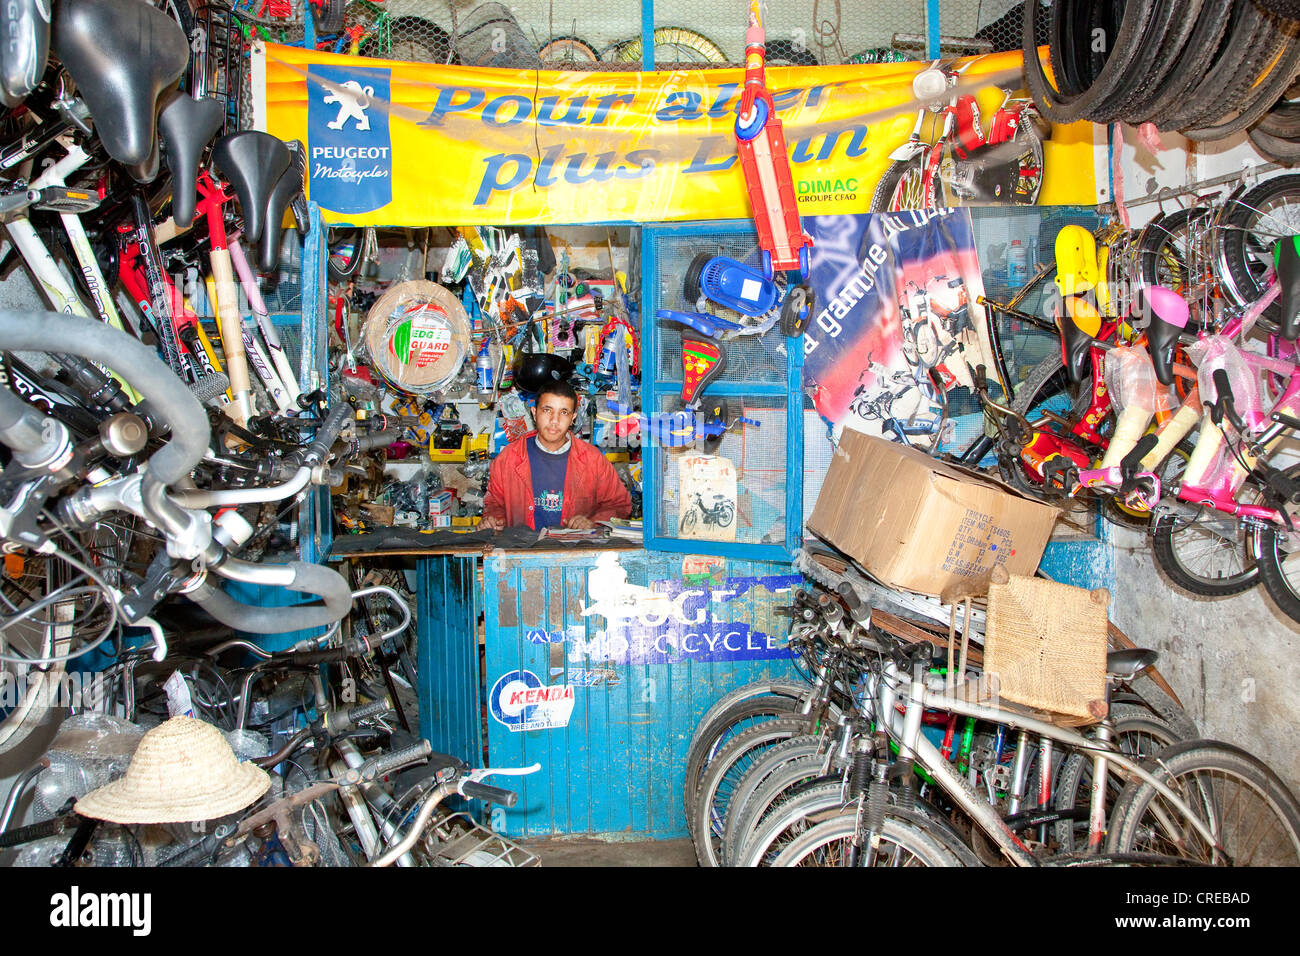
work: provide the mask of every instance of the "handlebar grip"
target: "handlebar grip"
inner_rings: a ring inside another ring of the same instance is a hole
[[[1221,402],[1225,400],[1232,401],[1233,397],[1230,381],[1225,369],[1220,368],[1215,370],[1213,374],[1213,380],[1216,390],[1216,399]]]
[[[863,602],[850,582],[846,581],[842,581],[838,586],[837,590],[851,611],[859,611],[863,606]]]
[[[327,724],[332,731],[338,733],[348,730],[364,720],[389,713],[392,709],[387,699],[382,699],[336,711],[327,719]]]
[[[414,745],[367,761],[361,768],[363,778],[380,777],[411,764],[426,760],[432,754],[432,744],[425,739]]]
[[[486,803],[494,803],[507,808],[515,806],[519,795],[514,791],[472,781],[467,781],[461,785],[461,791],[464,796],[478,799]]]

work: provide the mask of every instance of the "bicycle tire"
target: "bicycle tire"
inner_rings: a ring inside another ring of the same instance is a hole
[[[1238,98],[1231,100],[1232,108],[1218,116],[1216,120],[1197,127],[1183,130],[1182,135],[1194,141],[1210,141],[1225,138],[1248,128],[1260,120],[1272,107],[1277,100],[1294,82],[1300,62],[1300,45],[1293,37],[1283,41],[1282,51],[1277,58],[1267,61],[1261,74],[1256,77]]]
[[[1124,704],[1112,704],[1111,713],[1118,750],[1141,763],[1153,756],[1157,751],[1178,741],[1179,737],[1169,724],[1142,707]],[[1053,807],[1057,810],[1065,810],[1077,806],[1082,795],[1082,806],[1089,806],[1090,798],[1092,760],[1089,754],[1074,752],[1065,758],[1057,772],[1053,787]],[[1086,850],[1088,823],[1086,818],[1082,821],[1083,841],[1076,839],[1077,821],[1062,820],[1053,825],[1058,853],[1066,854]],[[1113,791],[1111,806],[1123,788],[1112,766],[1108,775],[1108,790]]]
[[[1089,403],[1088,389],[1074,386],[1068,381],[1063,359],[1058,348],[1033,367],[1015,392],[1010,407],[1032,421],[1034,410],[1052,402],[1065,402],[1064,407],[1056,413],[1073,421],[1084,415]],[[1042,484],[1031,479],[1018,457],[1006,470],[1014,485],[1027,494],[1042,495]]]
[[[933,189],[925,186],[925,166],[927,154],[923,152],[918,157],[893,162],[887,169],[874,190],[869,211],[875,213],[913,209],[931,208],[933,201]]]
[[[60,659],[43,670],[32,667],[24,678],[16,669],[24,666],[0,661],[0,672],[14,679],[9,687],[15,698],[12,706],[0,707],[0,756],[16,749],[42,724],[57,702],[54,694],[66,669],[66,663]],[[33,554],[24,558],[24,572],[20,575],[0,574],[0,589],[4,592],[4,605],[22,608],[52,592],[59,582],[54,578],[53,559]],[[23,655],[36,660],[55,657],[56,640],[52,628],[40,626],[31,621],[17,621],[0,634],[0,653],[13,654],[12,640],[27,634],[33,642],[28,648],[32,653]],[[35,565],[35,571],[28,572],[28,565]]]
[[[1287,89],[1273,106],[1259,121],[1256,130],[1284,139],[1300,139],[1300,82]]]
[[[687,749],[688,756],[694,753],[697,742],[705,729],[712,724],[725,711],[743,700],[771,696],[789,697],[802,702],[811,691],[810,685],[803,681],[780,678],[768,678],[748,683],[732,691],[715,701],[697,722]]]
[[[1283,529],[1271,526],[1260,531],[1257,536],[1257,557],[1260,580],[1273,603],[1290,619],[1300,624],[1300,551],[1286,552],[1287,534]],[[1285,474],[1293,480],[1300,472],[1300,465],[1285,469]],[[1289,574],[1286,566],[1289,560],[1291,565]]]
[[[960,858],[932,826],[918,817],[905,818],[887,810],[880,832],[877,865],[894,867],[907,866],[948,867],[970,865]],[[791,841],[773,861],[775,867],[814,866],[843,866],[857,827],[856,813],[846,813],[817,824]]]
[[[1255,80],[1279,48],[1283,40],[1268,22],[1268,18],[1249,1],[1235,7],[1232,24],[1217,57],[1200,82],[1176,104],[1166,118],[1165,128],[1182,130],[1210,123],[1222,113],[1224,103],[1235,105],[1240,102]]]
[[[1131,123],[1152,122],[1160,128],[1165,128],[1165,118],[1170,110],[1180,104],[1183,97],[1196,85],[1201,82],[1213,62],[1231,22],[1234,0],[1207,0],[1208,7],[1203,8],[1181,54],[1168,72],[1143,103],[1134,106],[1124,118]]]
[[[398,16],[391,19],[388,25],[388,50],[383,49],[382,43],[373,38],[367,38],[360,46],[358,52],[361,56],[410,62],[445,64],[453,62],[451,37],[446,31],[428,19],[417,16]]]
[[[1272,770],[1244,750],[1216,740],[1191,740],[1172,745],[1143,767],[1183,797],[1202,821],[1211,824],[1220,845],[1229,854],[1225,858],[1185,823],[1180,829],[1174,826],[1178,814],[1152,785],[1136,777],[1128,783],[1117,800],[1111,816],[1107,852],[1156,852],[1205,865],[1243,865],[1247,866],[1300,865],[1300,803]],[[1250,817],[1244,837],[1234,825]]]
[[[1091,110],[1095,122],[1111,123],[1120,119],[1125,107],[1136,98],[1142,97],[1169,67],[1172,60],[1179,54],[1195,21],[1202,0],[1157,0],[1132,57],[1116,80],[1112,91],[1098,100]]]
[[[327,257],[327,270],[329,281],[343,283],[355,277],[364,259],[365,230],[361,227],[334,227],[333,231],[340,232],[340,239],[328,242]],[[334,249],[343,247],[350,242],[352,247],[352,252],[346,259],[334,253]]]
[[[694,817],[692,812],[703,773],[711,761],[726,745],[730,738],[754,722],[787,717],[797,712],[800,701],[774,696],[743,700],[721,714],[698,736],[687,757],[687,767],[683,784],[683,805],[690,833],[694,836]]]
[[[714,841],[720,838],[727,805],[735,786],[758,757],[769,748],[807,731],[807,722],[800,718],[777,718],[759,724],[735,735],[704,770],[690,810],[693,826],[691,833],[699,865],[703,867],[719,867],[718,849]]]
[[[820,752],[820,738],[812,735],[799,735],[769,749],[746,773],[737,784],[728,803],[719,854],[720,866],[732,865],[731,860],[748,830],[759,794],[774,777],[783,781],[795,773],[795,778],[790,784],[820,775],[826,756]]]
[[[1115,90],[1125,71],[1136,54],[1153,10],[1155,0],[1131,0],[1125,6],[1122,20],[1115,41],[1105,59],[1105,63],[1087,88],[1074,95],[1064,94],[1051,86],[1034,47],[1036,17],[1043,15],[1037,3],[1026,3],[1022,26],[1022,45],[1027,83],[1035,102],[1044,116],[1056,124],[1091,118],[1090,110]]]
[[[1248,137],[1255,149],[1267,160],[1285,165],[1296,165],[1300,160],[1300,137],[1293,139],[1283,138],[1257,127],[1248,132]]]
[[[1247,307],[1266,291],[1268,275],[1272,267],[1272,249],[1277,240],[1300,232],[1300,174],[1285,174],[1264,181],[1225,203],[1216,220],[1218,239],[1216,251],[1221,276],[1226,276],[1225,287],[1238,306]],[[1275,324],[1280,320],[1280,305],[1275,301],[1262,313],[1262,318]]]
[[[1300,19],[1300,0],[1254,0],[1259,6],[1279,17],[1290,19]]]
[[[595,63],[600,61],[600,55],[594,46],[579,37],[572,35],[564,35],[551,39],[538,50],[539,58],[545,63]]]
[[[725,53],[708,38],[692,30],[680,27],[662,27],[654,29],[653,38],[655,49],[655,62],[719,64],[728,62]],[[615,62],[634,63],[642,60],[643,40],[637,37],[615,45],[609,59]],[[658,50],[660,46],[688,50],[695,54],[699,59],[684,60],[678,59],[659,61]]]
[[[1163,93],[1167,79],[1176,74],[1181,75],[1180,67],[1188,57],[1197,53],[1204,38],[1197,36],[1204,19],[1219,15],[1224,23],[1232,0],[1194,0],[1177,11],[1174,22],[1168,26],[1145,75],[1140,81],[1131,83],[1125,95],[1118,97],[1113,112],[1115,119],[1133,123],[1142,122],[1150,104],[1154,103]]]
[[[1259,584],[1259,567],[1246,559],[1238,566],[1233,564],[1230,556],[1238,552],[1249,556],[1248,540],[1243,540],[1237,548],[1222,548],[1212,544],[1209,550],[1199,549],[1187,552],[1188,543],[1197,541],[1192,537],[1182,537],[1189,532],[1198,530],[1196,522],[1185,523],[1180,529],[1177,515],[1162,515],[1156,522],[1152,532],[1152,549],[1156,564],[1175,585],[1191,594],[1207,597],[1227,597],[1247,591]],[[1222,573],[1214,566],[1207,571],[1197,567],[1196,558],[1220,555],[1229,573]],[[1242,535],[1248,535],[1243,526],[1234,519],[1224,516],[1224,521],[1232,521]],[[1215,535],[1214,541],[1225,541],[1222,535]]]

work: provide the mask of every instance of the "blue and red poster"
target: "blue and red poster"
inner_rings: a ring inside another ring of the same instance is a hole
[[[959,208],[869,215],[806,217],[804,225],[815,242],[811,276],[819,311],[805,334],[804,381],[819,414],[831,425],[835,436],[845,427],[927,448],[951,437],[940,434],[943,391],[973,385],[973,367],[991,364],[985,360],[983,311],[976,301],[984,294],[969,210]]]

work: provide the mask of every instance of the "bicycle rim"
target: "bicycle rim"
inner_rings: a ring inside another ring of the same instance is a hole
[[[943,841],[925,825],[915,820],[905,822],[897,817],[886,815],[879,834],[879,845],[874,865],[878,867],[937,867],[961,865],[960,861],[943,845]],[[841,867],[849,865],[856,826],[856,813],[847,813],[818,824],[794,839],[772,863],[779,867]]]
[[[1260,761],[1236,747],[1211,741],[1191,741],[1168,748],[1145,768],[1169,787],[1214,834],[1217,845],[1209,843],[1162,793],[1138,778],[1128,783],[1112,814],[1112,836],[1108,850],[1115,852],[1150,852],[1207,866],[1300,866],[1300,804],[1276,775]]]

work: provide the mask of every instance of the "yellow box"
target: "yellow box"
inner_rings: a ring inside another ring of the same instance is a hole
[[[462,463],[466,461],[470,441],[468,437],[463,437],[459,448],[441,449],[435,447],[435,438],[431,437],[429,443],[429,452],[430,460],[435,463]]]

